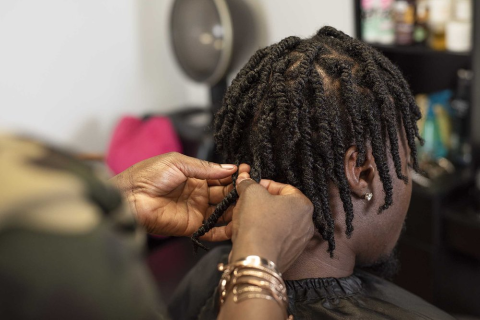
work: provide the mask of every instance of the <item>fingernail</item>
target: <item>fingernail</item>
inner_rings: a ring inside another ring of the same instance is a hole
[[[231,170],[235,168],[236,166],[232,164],[222,164],[220,165],[223,169],[230,170]]]
[[[242,181],[247,180],[252,180],[252,179],[246,176],[240,175],[237,179],[236,183],[237,185],[241,183]]]

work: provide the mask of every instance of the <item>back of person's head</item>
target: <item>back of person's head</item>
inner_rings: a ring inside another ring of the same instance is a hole
[[[353,145],[358,152],[357,166],[362,166],[369,150],[373,157],[384,192],[383,202],[377,210],[381,212],[393,205],[394,179],[399,179],[407,184],[408,176],[402,173],[402,160],[399,153],[399,136],[404,135],[411,155],[413,169],[418,170],[416,143],[416,138],[420,139],[416,123],[421,115],[407,84],[400,72],[387,58],[369,46],[331,27],[324,27],[314,36],[308,39],[289,37],[278,43],[257,51],[236,77],[227,91],[222,108],[215,117],[215,139],[218,149],[229,163],[247,163],[251,165],[251,177],[256,180],[266,178],[293,185],[301,190],[314,204],[313,223],[324,240],[328,241],[328,251],[332,254],[335,248],[335,224],[331,210],[329,189],[331,185],[336,186],[345,212],[345,232],[349,238],[352,233],[354,216],[351,191],[345,172],[345,152]],[[196,239],[212,228],[223,213],[237,198],[234,190],[219,206],[215,212],[195,235]]]

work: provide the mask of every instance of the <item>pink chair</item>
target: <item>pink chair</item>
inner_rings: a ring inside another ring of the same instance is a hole
[[[141,161],[160,154],[171,152],[182,152],[182,146],[173,126],[169,118],[160,116],[154,116],[144,119],[131,116],[124,116],[119,122],[115,128],[111,139],[106,158],[106,162],[108,166],[114,174],[118,174],[134,164]]]

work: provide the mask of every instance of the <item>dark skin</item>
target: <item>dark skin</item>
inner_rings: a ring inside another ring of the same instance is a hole
[[[163,235],[188,236],[212,213],[215,206],[233,188],[231,176],[237,170],[237,166],[227,164],[221,165],[192,158],[176,153],[157,156],[140,162],[110,180],[123,192],[137,219],[148,231]],[[250,255],[258,255],[274,262],[282,272],[286,270],[300,254],[315,231],[311,222],[313,206],[309,199],[296,188],[270,180],[263,180],[258,184],[249,178],[250,165],[242,164],[239,168],[239,175],[237,181],[238,203],[224,214],[222,222],[229,224],[211,229],[203,238],[212,241],[232,239],[233,247],[231,254],[232,262]],[[287,315],[284,307],[273,301],[262,299],[251,299],[236,304],[230,294],[220,314],[218,319],[286,319]],[[288,239],[283,236],[288,233]]]
[[[239,199],[233,211],[233,219],[229,226],[227,233],[231,233],[233,245],[229,261],[236,261],[249,255],[257,255],[265,258],[275,263],[281,273],[289,268],[301,253],[313,235],[314,229],[311,219],[313,211],[313,206],[306,196],[293,186],[283,184],[270,180],[261,180],[259,185],[249,178],[250,166],[244,164],[240,165],[240,174],[237,181],[237,190],[239,194]],[[242,319],[287,319],[286,310],[274,301],[263,299],[249,299],[236,304],[233,300],[231,293],[220,311],[218,318],[231,320]],[[284,237],[287,233],[290,237]]]
[[[231,183],[231,175],[237,171],[236,165],[226,164],[222,165],[192,158],[176,153],[168,153],[139,162],[110,180],[123,192],[138,222],[150,233],[168,236],[190,236],[215,209],[215,205],[222,200],[233,187]],[[230,238],[225,233],[214,228],[210,233],[205,235],[203,239],[211,241],[222,241]],[[230,222],[231,214],[225,216],[223,222]]]
[[[330,190],[330,197],[331,209],[334,215],[336,228],[335,229],[336,248],[332,259],[327,251],[328,245],[317,232],[302,254],[291,267],[284,274],[284,279],[289,280],[331,277],[337,278],[351,276],[356,265],[369,265],[374,263],[382,257],[390,254],[398,241],[410,202],[412,186],[409,165],[410,153],[404,134],[399,137],[399,151],[402,163],[402,173],[410,179],[407,184],[393,176],[394,195],[393,204],[390,208],[379,214],[378,209],[383,203],[384,198],[383,187],[381,183],[371,150],[367,151],[365,163],[359,167],[356,166],[358,152],[356,147],[352,146],[346,151],[344,159],[346,177],[349,183],[352,195],[355,217],[353,221],[354,230],[350,239],[346,238],[343,206],[338,194],[338,191],[333,185]],[[363,198],[367,192],[374,193],[370,202]],[[389,158],[390,171],[395,173],[393,160]]]

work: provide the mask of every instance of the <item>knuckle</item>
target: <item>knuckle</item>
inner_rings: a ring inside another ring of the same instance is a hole
[[[301,207],[306,211],[312,211],[314,210],[314,206],[310,199],[304,195],[300,193],[299,194],[295,194],[295,198],[298,203],[297,205],[300,207]]]
[[[166,165],[172,164],[175,165],[183,164],[183,160],[182,162],[181,159],[183,155],[177,152],[171,152],[160,155],[159,157],[161,157],[161,162],[165,164]]]
[[[182,156],[180,153],[176,152],[169,152],[164,154],[164,157],[170,159],[174,159],[178,158]]]
[[[199,160],[204,167],[214,167],[215,165],[214,163],[207,160],[199,159]]]
[[[243,193],[246,194],[257,193],[259,189],[258,188],[257,189],[258,185],[253,183],[249,183],[245,188],[244,186]]]
[[[198,164],[198,167],[200,167],[204,170],[208,172],[208,170],[215,167],[215,164],[211,162],[204,160],[196,159],[196,163]]]
[[[217,164],[209,161],[204,161],[206,166],[210,168],[216,168],[217,166]]]
[[[305,205],[305,210],[308,212],[312,213],[314,210],[314,206],[312,202],[310,200],[306,199],[305,203],[304,207]]]

